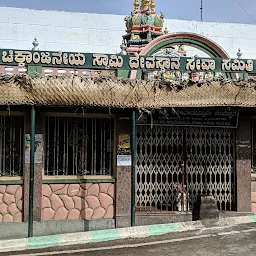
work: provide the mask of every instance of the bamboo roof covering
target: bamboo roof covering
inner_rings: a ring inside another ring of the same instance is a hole
[[[0,105],[28,105],[51,106],[91,106],[106,107],[129,108],[147,108],[151,109],[155,108],[174,107],[203,107],[218,106],[251,107],[256,106],[256,80],[252,79],[246,80],[228,80],[223,78],[212,80],[197,82],[190,81],[184,82],[175,81],[169,82],[164,82],[157,80],[135,80],[113,77],[88,77],[72,76],[32,77],[25,75],[16,75],[14,76],[0,76]]]

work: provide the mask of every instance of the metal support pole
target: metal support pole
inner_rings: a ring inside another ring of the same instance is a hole
[[[201,13],[201,21],[203,21],[203,0],[201,0],[201,5],[200,9]]]
[[[136,181],[135,173],[136,159],[136,118],[135,111],[133,111],[132,114],[132,121],[131,146],[132,161],[131,178],[131,226],[135,226],[135,211],[136,197],[135,199],[136,191],[135,183]]]
[[[30,173],[29,192],[29,214],[28,233],[28,237],[33,237],[33,229],[34,209],[34,171],[35,145],[35,110],[34,106],[32,106],[31,111],[31,121],[30,140]]]

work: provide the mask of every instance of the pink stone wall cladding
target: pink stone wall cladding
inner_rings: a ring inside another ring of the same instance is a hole
[[[0,185],[0,222],[20,222],[22,221],[23,211],[23,189],[22,185]]]
[[[114,184],[106,183],[97,184],[91,183],[86,183],[84,184],[43,184],[42,191],[42,220],[56,220],[79,219],[93,219],[110,218],[114,218],[114,199],[115,197]]]

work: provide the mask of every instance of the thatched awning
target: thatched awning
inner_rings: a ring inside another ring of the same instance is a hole
[[[26,75],[17,75],[12,77],[4,76],[0,77],[0,105],[30,105],[53,106],[89,106],[110,107],[133,108],[152,108],[175,107],[196,107],[219,106],[250,107],[256,106],[256,80],[230,81],[224,79],[208,81],[197,83],[192,81],[184,82],[175,81],[163,84],[161,81],[155,80],[146,81],[126,79],[113,77],[103,77],[85,78],[77,76],[49,77],[32,78]]]

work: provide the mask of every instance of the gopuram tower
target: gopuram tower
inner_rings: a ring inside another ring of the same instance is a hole
[[[155,0],[141,0],[141,3],[139,3],[139,0],[134,0],[134,9],[130,16],[125,16],[126,29],[126,33],[123,37],[122,51],[128,54],[136,53],[140,53],[143,48],[151,41],[157,37],[163,35],[164,33],[168,33],[167,29],[163,32],[164,16],[162,12],[160,16],[156,14],[155,7],[156,7]]]

